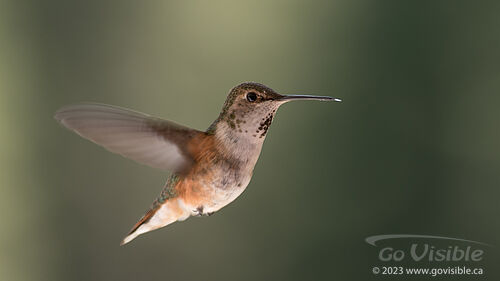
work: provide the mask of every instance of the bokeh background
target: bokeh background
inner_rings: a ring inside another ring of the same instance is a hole
[[[500,94],[500,3],[496,1],[342,1],[0,1],[0,218],[0,275],[2,280],[366,280],[372,277],[371,268],[378,263],[376,249],[363,241],[368,235],[402,233],[450,236],[500,245]],[[274,120],[250,185],[240,198],[210,218],[192,218],[140,237],[125,247],[118,246],[121,239],[156,197],[168,175],[112,154],[62,128],[51,116],[60,106],[81,101],[93,101],[124,106],[169,119],[203,130],[216,118],[230,88],[243,81],[259,81],[280,92],[331,95],[342,98],[344,103],[299,102],[283,106]],[[492,248],[481,265],[490,269],[482,280],[499,280]]]

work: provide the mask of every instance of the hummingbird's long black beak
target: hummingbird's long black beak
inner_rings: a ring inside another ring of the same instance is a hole
[[[283,95],[277,100],[283,101],[287,101],[285,102],[296,100],[311,100],[328,101],[332,101],[341,102],[342,100],[338,98],[334,98],[327,96],[323,96],[303,95]]]

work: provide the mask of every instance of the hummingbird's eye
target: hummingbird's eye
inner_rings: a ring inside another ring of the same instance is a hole
[[[251,92],[247,93],[246,97],[249,102],[253,102],[257,100],[257,94],[254,92]]]

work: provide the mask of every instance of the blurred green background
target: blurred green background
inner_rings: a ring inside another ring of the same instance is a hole
[[[10,280],[365,280],[372,277],[371,267],[379,262],[374,248],[363,241],[368,235],[402,233],[450,236],[500,245],[500,17],[500,1],[349,1],[0,1],[0,154],[0,214],[0,279]],[[240,198],[210,218],[192,218],[140,237],[125,247],[118,246],[121,239],[157,196],[168,174],[139,165],[112,154],[62,128],[51,116],[61,105],[92,100],[131,108],[204,130],[216,118],[230,88],[243,81],[259,81],[280,92],[330,95],[342,98],[344,103],[299,102],[283,106],[274,120],[250,185]],[[491,267],[484,280],[496,280],[498,260],[489,255],[481,265]]]

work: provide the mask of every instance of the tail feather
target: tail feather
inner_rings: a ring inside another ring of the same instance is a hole
[[[125,238],[124,238],[120,244],[121,245],[127,244],[139,235],[145,232],[141,232],[137,231],[140,227],[146,223],[151,219],[158,209],[158,208],[155,209],[151,209],[135,224]]]
[[[127,244],[138,236],[144,233],[163,227],[176,221],[184,218],[189,215],[184,209],[179,206],[178,200],[167,200],[164,204],[158,205],[154,205],[133,227],[129,233],[122,241],[120,244],[121,245]]]

